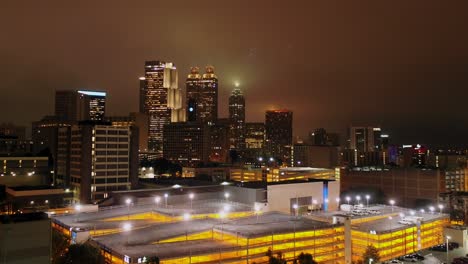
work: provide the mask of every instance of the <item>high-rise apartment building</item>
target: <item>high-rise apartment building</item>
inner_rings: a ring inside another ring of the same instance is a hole
[[[55,114],[58,119],[68,121],[81,121],[85,120],[98,121],[102,121],[105,115],[106,97],[106,92],[83,90],[73,91],[57,90],[55,96]]]
[[[107,198],[110,192],[120,190],[128,190],[137,186],[138,176],[138,129],[135,127],[120,127],[108,125],[98,125],[91,123],[80,123],[82,124],[59,128],[58,144],[57,171],[56,179],[58,185],[71,188],[74,194],[74,199],[82,203],[88,203]]]
[[[266,110],[265,122],[266,144],[268,154],[275,158],[278,158],[286,162],[290,160],[291,156],[292,140],[292,126],[293,112],[288,110]]]
[[[209,128],[207,125],[197,122],[178,122],[169,124],[164,127],[164,158],[183,165],[192,165],[202,161],[207,163],[210,149],[210,134]]]
[[[204,74],[200,75],[198,67],[192,67],[190,73],[187,77],[186,82],[187,104],[187,116],[189,121],[196,121],[212,125],[215,123],[218,117],[218,79],[214,72],[214,67],[210,66],[207,66]]]
[[[245,99],[240,89],[237,86],[232,92],[229,98],[229,110],[230,132],[230,148],[242,151],[245,147]]]
[[[182,109],[182,93],[178,86],[177,69],[173,63],[160,61],[147,61],[145,64],[145,73],[144,80],[140,79],[140,108],[144,113],[148,115],[148,138],[149,136],[148,145],[149,150],[158,153],[162,156],[163,148],[163,132],[164,126],[172,122],[176,122],[185,121],[185,114]]]

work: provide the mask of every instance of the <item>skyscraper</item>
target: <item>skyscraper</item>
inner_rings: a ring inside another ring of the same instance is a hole
[[[182,96],[181,91],[178,87],[177,69],[173,63],[158,61],[147,61],[145,64],[145,79],[140,81],[140,107],[148,117],[149,122],[148,143],[149,150],[157,153],[162,157],[163,147],[163,127],[171,122],[185,121],[185,114],[182,110]]]
[[[106,92],[94,91],[83,91],[81,90],[76,92],[79,94],[80,120],[102,121],[104,117],[105,113],[106,97]]]
[[[214,124],[218,117],[218,81],[217,77],[214,73],[214,66],[206,66],[205,74],[201,75],[198,67],[192,67],[190,73],[187,77],[186,82],[187,104],[187,115],[189,121],[196,121],[212,125]]]
[[[230,148],[235,149],[240,151],[244,150],[245,146],[245,99],[240,89],[237,86],[232,92],[229,98],[229,110],[230,132]]]
[[[355,150],[359,152],[371,152],[375,150],[380,148],[381,143],[381,129],[378,127],[356,127],[354,126],[350,128],[349,132],[350,136],[350,149]]]
[[[265,122],[266,144],[268,154],[275,158],[278,158],[286,162],[291,158],[292,136],[292,121],[293,115],[292,111],[286,110],[266,110]]]
[[[183,165],[193,165],[200,162],[207,162],[210,150],[210,140],[209,127],[205,124],[197,122],[178,122],[169,124],[164,127],[164,158]]]
[[[106,92],[85,90],[74,91],[58,90],[55,95],[55,114],[58,119],[66,121],[71,121],[73,122],[86,120],[97,121],[102,121],[105,115],[106,97]]]
[[[246,123],[245,142],[245,149],[244,158],[252,160],[256,160],[263,155],[265,142],[265,124],[260,122],[256,122],[254,123]]]

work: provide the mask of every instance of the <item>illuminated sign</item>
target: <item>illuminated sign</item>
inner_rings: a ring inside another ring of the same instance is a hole
[[[106,96],[106,92],[89,91],[82,90],[78,91],[78,93],[79,93],[91,96],[100,96],[104,97]]]

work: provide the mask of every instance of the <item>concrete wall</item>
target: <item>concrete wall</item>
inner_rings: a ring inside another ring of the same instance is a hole
[[[268,205],[267,209],[271,211],[279,211],[287,213],[290,213],[291,204],[290,203],[291,199],[303,197],[312,197],[313,200],[317,200],[317,204],[323,204],[324,202],[323,192],[324,188],[324,182],[308,182],[306,183],[280,184],[270,185],[267,187]],[[333,210],[336,209],[336,205],[335,198],[338,197],[340,192],[339,187],[339,182],[328,182],[328,188],[329,210]]]
[[[225,186],[225,192],[229,192],[230,196],[230,200],[237,202],[246,204],[254,206],[252,205],[257,202],[262,202],[266,201],[266,193],[264,189],[255,189],[247,188],[232,186]]]

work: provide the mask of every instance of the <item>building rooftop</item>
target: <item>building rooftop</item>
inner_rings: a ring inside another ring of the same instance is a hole
[[[223,232],[227,232],[236,235],[236,234],[246,238],[251,238],[263,236],[274,233],[276,234],[297,232],[305,230],[310,230],[324,228],[332,226],[331,224],[305,217],[296,217],[282,213],[276,212],[268,212],[258,216],[258,221],[256,216],[242,218],[230,221],[216,228],[219,229],[220,227]]]

